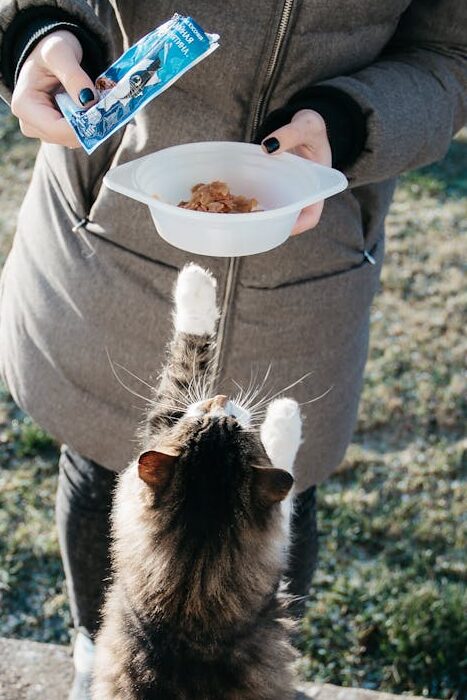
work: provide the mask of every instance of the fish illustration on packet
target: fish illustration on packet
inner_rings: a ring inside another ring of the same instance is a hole
[[[103,73],[96,80],[95,85],[99,98],[97,103],[88,109],[78,107],[66,92],[59,93],[54,97],[65,118],[73,129],[86,152],[90,154],[104,141],[129,121],[146,104],[172,85],[184,73],[206,57],[218,47],[219,34],[207,34],[193,18],[175,14],[171,19],[145,36],[123,54]]]

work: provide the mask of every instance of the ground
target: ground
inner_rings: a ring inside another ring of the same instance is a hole
[[[319,489],[319,517],[322,555],[302,633],[303,671],[307,678],[319,681],[460,700],[465,696],[467,629],[465,581],[466,513],[467,490],[465,481],[466,443],[463,433],[466,415],[465,334],[466,289],[462,276],[462,261],[466,257],[467,206],[467,134],[462,133],[441,163],[409,174],[401,179],[387,223],[387,250],[381,288],[372,310],[372,341],[357,432],[340,472]],[[63,643],[69,640],[70,619],[53,522],[57,445],[13,404],[5,389],[0,397],[0,635]],[[13,120],[0,112],[0,261],[5,259],[14,232],[17,210],[31,174],[37,144],[21,137]]]

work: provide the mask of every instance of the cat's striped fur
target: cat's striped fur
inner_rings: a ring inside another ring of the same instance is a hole
[[[120,476],[113,512],[113,578],[104,609],[103,624],[98,637],[93,694],[94,700],[286,700],[292,697],[294,651],[289,641],[290,628],[279,586],[286,562],[288,530],[288,508],[283,505],[293,480],[275,461],[275,453],[284,455],[284,440],[293,433],[289,454],[290,469],[300,441],[300,422],[297,404],[287,399],[276,401],[267,415],[263,440],[237,416],[238,407],[226,412],[225,396],[203,401],[187,416],[186,403],[193,402],[194,387],[208,387],[210,361],[213,354],[217,314],[214,279],[193,264],[182,271],[176,289],[175,333],[143,434],[143,455]],[[271,435],[275,424],[284,435]]]

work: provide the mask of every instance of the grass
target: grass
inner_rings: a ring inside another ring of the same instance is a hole
[[[466,696],[466,661],[467,638],[465,577],[466,521],[466,444],[465,308],[467,300],[461,262],[466,253],[467,207],[467,135],[463,135],[453,143],[447,157],[440,163],[402,177],[388,220],[387,257],[382,279],[382,290],[373,307],[371,348],[357,432],[340,471],[319,490],[319,516],[321,535],[321,558],[302,632],[303,674],[312,680],[460,700]],[[70,621],[53,519],[57,449],[44,432],[15,407],[5,390],[0,397],[0,634],[67,643]],[[14,124],[0,115],[2,174],[0,189],[0,251],[5,256],[13,234],[15,213],[31,172],[36,145],[21,138]]]
[[[409,692],[440,698],[464,698],[467,690],[467,598],[465,589],[467,528],[466,448],[465,431],[467,385],[465,370],[465,316],[467,293],[462,274],[467,224],[467,146],[465,134],[453,144],[444,162],[406,175],[400,182],[387,224],[388,234],[386,262],[382,277],[382,293],[377,297],[372,314],[372,339],[357,433],[339,474],[332,478],[320,491],[321,561],[312,599],[303,627],[304,672],[311,679],[404,693]]]

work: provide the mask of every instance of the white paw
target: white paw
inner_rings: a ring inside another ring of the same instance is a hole
[[[268,407],[265,420],[261,427],[261,440],[272,463],[276,467],[292,471],[295,458],[302,440],[302,422],[299,407],[295,400],[288,398],[280,398],[270,403]]]
[[[194,263],[190,263],[183,268],[179,274],[175,288],[174,296],[176,305],[174,316],[175,327],[177,331],[196,335],[213,334],[219,314],[216,303],[216,280],[210,273]]]

